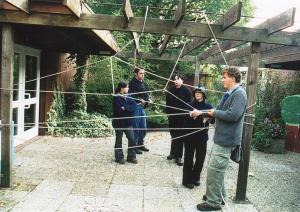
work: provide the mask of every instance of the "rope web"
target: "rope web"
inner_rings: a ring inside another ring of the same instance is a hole
[[[105,93],[77,92],[56,91],[52,90],[39,90],[40,93],[67,94],[81,95],[83,94],[87,95],[106,96],[115,96],[114,91],[114,80],[113,61],[114,59],[131,67],[136,67],[135,60],[134,65],[118,57],[118,54],[134,41],[134,38],[127,42],[121,49],[120,51],[111,56],[104,59],[99,60],[95,62],[80,66],[72,67],[62,71],[26,81],[22,83],[14,84],[12,85],[14,86],[52,77],[65,73],[79,69],[88,67],[89,69],[98,64],[105,61],[109,60],[110,64],[111,79],[112,85],[112,93]],[[171,95],[175,98],[182,102],[191,107],[188,103],[176,96],[174,94],[167,90],[169,83],[174,83],[175,81],[171,79],[178,64],[179,60],[186,45],[187,39],[183,45],[168,79],[162,76],[148,70],[145,70],[146,73],[153,76],[166,81],[166,83],[163,89],[156,89],[143,92],[129,93],[132,94],[152,93],[161,92],[165,92]],[[116,120],[132,118],[146,118],[155,117],[170,116],[187,115],[192,111],[176,107],[168,106],[164,104],[157,103],[149,101],[145,101],[152,105],[156,105],[160,107],[176,109],[182,111],[182,113],[170,114],[161,114],[141,116],[128,117],[116,118],[111,118],[111,120]],[[196,128],[169,128],[140,128],[135,130],[148,130],[146,131],[155,130],[197,130],[187,134],[171,139],[174,140],[178,139],[206,129],[214,128],[214,126],[210,127]],[[2,124],[2,126],[10,126],[14,127],[21,126],[31,126],[37,124],[39,128],[49,128],[45,125],[53,123],[54,122],[34,122],[36,123],[16,124]],[[214,39],[225,62],[227,64],[226,58],[224,56],[223,52],[215,35],[211,27],[205,11],[202,12],[202,13],[210,29]],[[89,130],[93,129],[104,130],[123,130],[129,128],[113,128],[109,127],[97,128],[72,128],[68,127],[68,129],[74,129]],[[147,20],[148,10],[148,6],[145,13],[145,17],[141,34],[138,35],[138,39],[143,35]],[[67,123],[78,122],[82,123],[87,122],[92,122],[96,120],[77,120],[75,121],[60,121],[55,123]],[[0,90],[13,91],[19,91],[36,92],[36,90],[30,90],[10,89],[1,87]],[[206,89],[207,91],[224,94],[225,92],[222,91]],[[192,85],[182,83],[185,86],[193,89],[197,87]],[[244,114],[253,118],[254,118],[254,114]],[[126,98],[130,98],[136,100],[136,98],[126,96]],[[66,129],[66,127],[52,127],[57,128]],[[207,112],[207,110],[198,110],[202,112]],[[196,22],[199,16],[198,15],[195,21]],[[246,124],[251,124],[249,123],[243,123]]]

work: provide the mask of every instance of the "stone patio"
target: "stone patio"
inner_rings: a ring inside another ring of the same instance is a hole
[[[168,132],[153,132],[147,134],[147,144],[151,151],[138,156],[138,164],[129,164],[121,165],[114,162],[113,146],[115,141],[113,137],[97,139],[41,137],[23,148],[15,154],[13,174],[14,178],[14,185],[12,189],[0,189],[0,211],[110,211],[196,211],[196,207],[205,191],[206,164],[201,177],[201,186],[191,190],[181,186],[182,172],[182,167],[178,167],[173,161],[165,160],[169,152],[170,140]],[[253,204],[236,204],[231,200],[235,193],[238,165],[232,162],[226,176],[226,186],[228,193],[227,203],[221,211],[257,211]],[[256,171],[249,179],[249,199],[259,196],[259,190],[263,190],[267,186],[257,181]],[[299,209],[299,199],[300,193],[299,184],[295,181],[295,191],[294,207]],[[260,169],[262,164],[268,163],[268,158],[256,164]],[[288,167],[277,164],[279,169],[287,172]],[[293,170],[299,177],[299,166]],[[258,205],[258,209],[262,211],[261,205],[254,202],[254,205]],[[263,202],[268,201],[268,196],[264,198]],[[258,174],[265,174],[262,169]],[[210,140],[208,154],[212,143]],[[206,162],[210,158],[207,154]]]

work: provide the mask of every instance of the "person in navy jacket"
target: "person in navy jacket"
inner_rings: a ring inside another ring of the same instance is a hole
[[[116,140],[115,141],[115,158],[117,163],[123,164],[125,163],[124,156],[122,148],[122,137],[124,132],[128,140],[128,145],[127,162],[137,163],[135,148],[134,147],[136,143],[134,139],[133,126],[133,113],[136,109],[136,104],[134,100],[128,94],[129,89],[128,84],[124,82],[120,82],[117,87],[115,93],[116,93],[113,97],[113,119],[112,124],[115,129]]]
[[[198,116],[194,118],[189,115],[187,115],[185,124],[186,128],[197,128],[195,129],[186,129],[186,135],[188,135],[184,137],[184,143],[185,151],[184,158],[183,173],[182,184],[186,187],[191,189],[195,186],[200,186],[200,176],[205,158],[206,154],[207,147],[208,133],[208,129],[201,129],[209,126],[209,118],[204,116]],[[193,96],[194,100],[188,104],[191,106],[187,109],[192,111],[194,109],[201,110],[199,111],[212,109],[213,107],[205,102],[206,95],[204,87],[197,87],[193,92]],[[195,164],[193,161],[195,155]]]

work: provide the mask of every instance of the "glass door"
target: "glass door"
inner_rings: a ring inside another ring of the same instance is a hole
[[[13,96],[13,122],[18,125],[14,127],[15,145],[17,145],[38,135],[38,126],[39,116],[38,118],[39,108],[40,72],[40,51],[32,48],[16,45],[15,49],[14,58],[13,89],[14,87]]]

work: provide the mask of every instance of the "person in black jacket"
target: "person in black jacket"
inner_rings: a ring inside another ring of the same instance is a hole
[[[175,159],[175,163],[180,166],[184,165],[182,164],[183,147],[183,140],[179,137],[184,134],[184,130],[174,129],[171,128],[182,128],[182,121],[186,115],[175,115],[181,113],[185,113],[186,107],[187,107],[187,103],[191,101],[191,93],[189,89],[182,85],[183,81],[180,75],[176,74],[174,77],[175,85],[168,90],[166,97],[166,113],[168,114],[168,118],[170,131],[171,139],[172,139],[171,144],[170,155],[166,157],[169,160]]]
[[[117,87],[115,94],[113,98],[113,118],[112,124],[115,129],[116,138],[115,143],[115,158],[117,163],[123,164],[125,163],[124,156],[122,148],[122,137],[124,132],[128,140],[128,146],[127,161],[131,163],[137,163],[135,148],[134,149],[135,143],[134,136],[132,128],[133,124],[133,113],[137,105],[133,99],[127,94],[129,89],[128,84],[124,82],[120,82]]]
[[[195,118],[193,118],[189,115],[187,115],[185,124],[186,128],[197,128],[195,129],[186,129],[186,137],[184,137],[184,143],[185,151],[184,158],[183,173],[182,184],[186,187],[191,189],[195,186],[200,186],[200,176],[205,158],[206,154],[207,147],[208,133],[208,129],[204,129],[200,130],[200,128],[209,127],[209,122],[208,118],[202,115]],[[204,87],[197,87],[193,92],[194,100],[188,104],[192,106],[188,109],[191,110],[196,109],[201,111],[206,110],[212,109],[213,107],[205,102],[206,95]],[[195,154],[195,163],[193,162],[194,158]]]
[[[150,150],[144,146],[144,139],[146,135],[147,124],[146,121],[146,114],[144,108],[148,107],[149,101],[149,96],[147,92],[148,90],[146,83],[144,81],[145,69],[136,67],[134,70],[135,76],[129,83],[129,93],[133,93],[132,96],[137,104],[137,106],[133,114],[134,118],[133,123],[134,132],[134,136],[136,143],[136,145],[140,147],[135,149],[137,154],[142,154],[141,150],[142,151],[144,151],[148,152]]]

